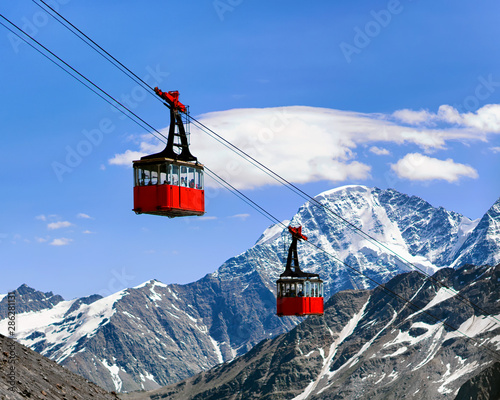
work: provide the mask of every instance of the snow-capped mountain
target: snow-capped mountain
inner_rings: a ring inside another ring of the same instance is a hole
[[[124,391],[151,389],[173,383],[220,363],[229,361],[245,353],[262,340],[288,331],[302,320],[294,317],[280,318],[275,317],[275,283],[283,269],[289,237],[286,227],[289,221],[267,228],[252,248],[228,260],[214,272],[196,282],[185,285],[169,285],[153,280],[104,298],[94,295],[86,298],[67,301],[50,293],[41,293],[24,286],[19,287],[17,300],[19,327],[17,340],[109,390]],[[301,225],[309,241],[299,243],[300,264],[305,271],[317,273],[325,280],[325,294],[327,298],[341,290],[356,288],[373,288],[375,283],[342,264],[340,260],[379,283],[385,282],[400,273],[416,267],[423,271],[432,272],[450,265],[459,266],[461,258],[477,264],[500,262],[500,252],[496,251],[499,221],[498,202],[481,221],[473,221],[457,213],[434,207],[418,197],[405,195],[391,189],[383,190],[361,186],[345,186],[319,194],[315,199],[326,207],[318,207],[315,202],[306,202],[291,220],[292,226]],[[388,251],[343,222],[335,213],[382,243],[393,252]],[[7,299],[0,296],[0,318],[5,318]],[[7,320],[1,320],[0,331],[4,328]],[[394,253],[406,260],[411,264],[403,262]]]
[[[465,263],[472,263],[476,260],[481,260],[480,263],[485,264],[496,264],[500,259],[500,200],[499,198],[481,219],[475,228],[470,234],[466,236],[466,239],[458,250],[455,259],[451,265],[457,267]]]
[[[371,290],[345,291],[336,293],[326,304],[324,316],[309,318],[289,332],[262,342],[244,355],[231,362],[201,373],[177,384],[131,397],[136,400],[147,399],[187,400],[192,399],[217,400],[261,399],[286,400],[363,399],[454,399],[461,386],[472,376],[479,375],[478,384],[469,383],[463,392],[474,393],[492,393],[498,391],[498,384],[491,377],[498,369],[500,354],[500,264],[495,267],[489,266],[478,267],[467,265],[457,270],[446,268],[438,271],[431,281],[418,272],[403,273],[384,284],[388,289],[413,303],[407,303],[381,287]],[[480,309],[472,309],[463,299],[472,300]],[[461,397],[486,399],[496,397]],[[448,288],[441,286],[437,282],[445,284]]]

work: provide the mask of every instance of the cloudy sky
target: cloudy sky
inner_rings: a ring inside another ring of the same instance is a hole
[[[478,4],[467,1],[426,2],[414,0],[331,2],[212,0],[191,4],[160,2],[53,0],[46,2],[151,86],[180,91],[180,101],[189,105],[192,116],[311,195],[349,183],[400,190],[476,220],[500,197],[500,95],[499,2],[486,0]],[[2,120],[0,240],[0,294],[26,284],[43,291],[52,291],[68,298],[96,293],[107,294],[155,278],[167,283],[187,283],[215,270],[224,260],[249,248],[271,222],[213,181],[207,180],[207,214],[201,218],[170,219],[133,214],[131,160],[164,147],[149,131],[140,127],[0,25]],[[1,6],[2,14],[160,131],[168,126],[168,109],[37,6],[38,1],[22,0]],[[304,201],[191,124],[191,150],[202,162],[279,219],[290,219]]]

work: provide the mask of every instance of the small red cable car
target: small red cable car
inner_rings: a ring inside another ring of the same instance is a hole
[[[164,104],[170,109],[170,127],[166,147],[162,152],[142,157],[139,161],[133,161],[134,175],[134,206],[133,211],[139,214],[150,214],[170,217],[193,216],[199,216],[205,214],[203,171],[203,165],[197,162],[197,158],[190,153],[188,140],[181,113],[188,115],[187,107],[178,101],[179,94],[176,90],[167,93],[155,88],[155,92],[168,103]],[[186,123],[190,122],[186,117]]]
[[[300,240],[307,240],[306,236],[302,235],[300,226],[296,228],[288,227],[292,237],[292,242],[289,249],[286,267],[280,278],[277,282],[277,316],[293,316],[322,315],[324,311],[323,283],[318,274],[308,273],[302,271],[299,266],[297,250],[297,242]],[[293,260],[294,266],[292,271],[292,262]]]

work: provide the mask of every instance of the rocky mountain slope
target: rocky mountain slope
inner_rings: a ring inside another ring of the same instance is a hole
[[[260,343],[243,356],[178,383],[152,392],[121,395],[123,399],[213,400],[260,399],[270,400],[385,399],[454,399],[461,386],[470,378],[500,359],[500,265],[477,267],[468,265],[456,270],[448,268],[440,270],[434,275],[435,281],[427,279],[417,272],[398,275],[384,285],[390,292],[378,286],[375,290],[343,291],[336,294],[328,301],[324,316],[311,317],[287,333]],[[494,372],[490,371],[478,378],[487,386]],[[478,305],[481,309],[475,309],[461,301],[463,297]],[[403,302],[398,296],[410,300],[411,304]],[[437,282],[445,283],[450,289],[441,286]],[[492,388],[482,387],[483,393]]]
[[[454,400],[496,400],[500,399],[500,362],[496,362],[496,363],[486,368],[478,374],[467,381],[463,384]]]
[[[61,400],[65,399],[84,400],[93,399],[106,400],[118,399],[116,395],[107,392],[96,385],[62,367],[55,362],[46,358],[11,339],[0,334],[0,400],[35,399],[42,399]]]
[[[262,340],[288,331],[300,322],[301,318],[275,318],[275,281],[282,271],[288,239],[284,225],[275,225],[268,228],[252,248],[228,260],[213,273],[196,282],[185,285],[169,285],[153,280],[104,298],[96,295],[68,301],[50,292],[42,293],[23,285],[17,291],[17,311],[22,322],[17,340],[109,390],[127,391],[156,388],[173,383],[223,362],[227,362],[245,353]],[[443,267],[460,264],[459,260],[471,260],[477,264],[500,262],[497,235],[500,222],[499,201],[481,220],[473,221],[457,213],[434,207],[418,197],[404,195],[394,190],[383,190],[361,186],[346,186],[317,195],[317,200],[422,270],[433,272]],[[292,225],[302,225],[310,240],[299,245],[300,262],[305,271],[319,273],[325,282],[326,298],[339,291],[352,288],[373,288],[373,282],[347,268],[337,260],[342,260],[381,284],[411,267],[344,224],[338,217],[312,202],[306,202],[292,219]],[[0,296],[0,318],[5,317],[7,299]],[[4,319],[0,323],[0,332],[6,332]]]

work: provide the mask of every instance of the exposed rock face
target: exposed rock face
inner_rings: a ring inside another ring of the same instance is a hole
[[[24,284],[16,290],[16,312],[20,313],[32,311],[38,311],[51,308],[55,306],[60,302],[64,300],[60,295],[55,295],[51,292],[44,293],[33,289]],[[4,297],[0,302],[0,319],[7,318],[8,297]]]
[[[102,400],[111,399],[117,399],[116,395],[107,392],[103,389],[50,360],[7,337],[0,335],[0,400],[13,400],[30,398],[35,399],[49,399],[53,400],[74,399],[86,400],[93,398]],[[10,381],[13,376],[13,385]]]
[[[496,362],[496,363],[480,372],[479,374],[473,377],[463,384],[454,400],[496,400],[500,399],[500,362]]]
[[[390,280],[385,286],[389,291],[379,287],[373,290],[338,292],[328,301],[324,317],[312,316],[288,333],[260,343],[242,357],[194,376],[184,381],[152,392],[122,395],[122,399],[216,400],[235,399],[298,400],[343,399],[454,399],[461,386],[471,377],[500,358],[500,265],[479,267],[469,265],[457,270],[443,269],[434,275],[434,279],[445,284],[451,289],[442,288],[436,281],[427,279],[418,272],[402,274]],[[463,389],[467,393],[493,393],[499,382],[490,384],[498,372],[498,367],[493,367],[474,379],[472,384]],[[476,310],[467,303],[469,299],[479,306]],[[399,297],[411,300],[411,304],[403,302]],[[485,318],[484,313],[492,314]]]
[[[481,219],[477,225],[458,250],[454,261],[452,265],[456,267],[465,263],[488,264],[495,264],[500,261],[500,198],[495,203]]]
[[[42,293],[23,285],[17,291],[16,306],[20,324],[17,338],[22,343],[109,390],[125,391],[154,389],[175,382],[244,354],[263,339],[270,338],[288,331],[303,320],[295,317],[279,318],[275,317],[275,283],[283,269],[288,238],[285,221],[285,226],[275,225],[268,228],[252,248],[228,260],[216,271],[193,283],[185,285],[169,285],[153,280],[104,298],[96,295],[69,301],[51,293]],[[457,260],[466,259],[478,264],[500,260],[500,251],[493,253],[500,216],[495,205],[482,220],[473,221],[457,213],[434,207],[418,197],[405,195],[391,189],[383,190],[361,186],[347,186],[319,194],[317,200],[424,271],[433,272],[450,265],[459,265]],[[356,288],[367,289],[375,287],[374,282],[354,272],[337,260],[342,260],[381,284],[410,268],[393,254],[375,245],[371,239],[360,235],[336,216],[308,201],[292,219],[291,225],[301,225],[310,241],[299,243],[300,264],[305,271],[319,274],[325,282],[326,299],[341,290]],[[7,298],[0,300],[0,311],[5,319]],[[0,323],[1,330],[8,321],[3,319]]]

